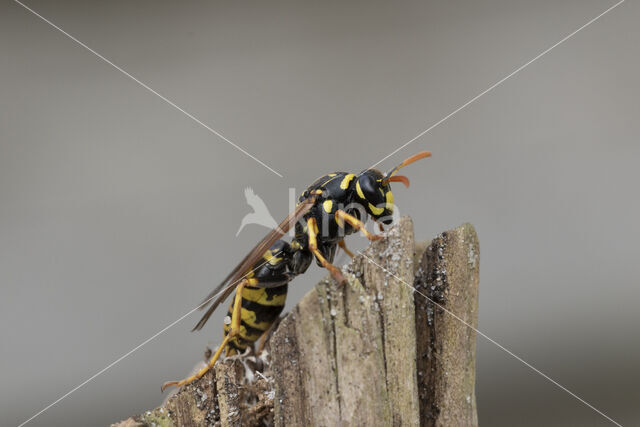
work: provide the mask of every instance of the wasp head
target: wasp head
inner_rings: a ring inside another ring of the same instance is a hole
[[[367,169],[358,175],[356,183],[356,192],[358,201],[375,220],[385,217],[382,222],[386,224],[390,224],[392,220],[393,209],[394,203],[393,194],[388,183],[383,183],[384,176],[379,170],[373,169]]]
[[[390,187],[390,182],[401,182],[407,187],[409,187],[409,179],[404,176],[396,175],[398,170],[420,159],[431,156],[430,152],[425,151],[417,154],[407,159],[387,173],[385,174],[376,169],[366,169],[358,175],[356,183],[356,192],[358,201],[374,219],[387,225],[392,223],[393,219],[394,203],[394,197]]]

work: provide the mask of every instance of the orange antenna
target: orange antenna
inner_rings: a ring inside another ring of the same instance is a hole
[[[402,182],[405,186],[405,187],[409,188],[410,184],[408,177],[401,175],[396,175],[385,180],[385,182]]]
[[[408,158],[386,174],[382,181],[384,185],[389,182],[402,182],[407,188],[409,185],[409,181],[407,177],[401,176],[393,176],[402,168],[421,159],[431,156],[431,152],[427,151],[423,151],[416,154]]]

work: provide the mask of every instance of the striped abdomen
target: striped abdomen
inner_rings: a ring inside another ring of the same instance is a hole
[[[229,356],[242,352],[260,338],[265,331],[274,323],[284,308],[288,288],[288,284],[269,288],[258,288],[247,286],[243,289],[242,294],[241,329],[239,335],[231,339],[228,344],[226,350],[226,355]],[[225,322],[224,331],[225,337],[230,329],[231,325]],[[233,302],[229,308],[227,315],[230,320],[232,316]]]

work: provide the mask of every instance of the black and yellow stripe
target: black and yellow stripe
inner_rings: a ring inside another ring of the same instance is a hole
[[[284,307],[288,288],[288,284],[269,288],[259,288],[247,286],[242,290],[241,329],[239,335],[231,339],[227,345],[226,354],[228,356],[243,352],[266,332],[277,319]],[[231,328],[231,324],[225,324],[224,329],[224,336],[228,334]],[[233,304],[231,304],[228,311],[227,316],[232,317],[233,308]]]

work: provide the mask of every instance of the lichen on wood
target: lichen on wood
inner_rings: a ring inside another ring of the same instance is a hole
[[[374,243],[342,269],[348,282],[341,286],[328,276],[305,295],[275,329],[261,358],[251,355],[224,360],[201,379],[183,388],[160,407],[120,423],[119,427],[143,425],[179,426],[292,425],[477,425],[475,393],[475,331],[477,312],[479,249],[475,232],[470,224],[443,233],[431,242],[415,242],[410,218],[402,218],[386,235],[385,239]]]

